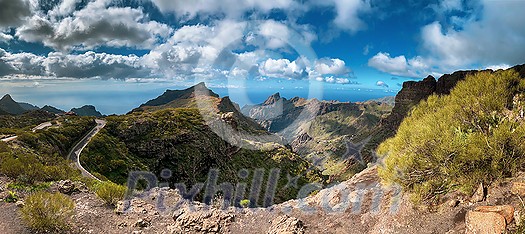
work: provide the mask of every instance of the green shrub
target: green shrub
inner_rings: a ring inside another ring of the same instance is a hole
[[[241,207],[246,208],[248,208],[250,204],[250,200],[246,199],[242,200],[240,202]]]
[[[17,193],[13,191],[9,191],[7,196],[5,198],[5,202],[9,203],[13,203],[18,201],[19,199]]]
[[[28,184],[32,184],[36,182],[56,181],[71,178],[80,173],[69,165],[67,160],[58,156],[48,156],[40,159],[37,155],[21,151],[11,154],[0,154],[0,172],[10,177],[15,178],[20,182]]]
[[[127,188],[124,186],[113,183],[114,182],[104,181],[106,182],[102,182],[96,186],[95,187],[95,192],[97,196],[104,200],[107,205],[111,205],[114,206],[118,203],[116,202],[123,200],[125,196]]]
[[[29,227],[37,231],[46,232],[58,232],[66,230],[70,228],[69,223],[70,218],[74,215],[74,209],[75,205],[72,199],[65,195],[59,193],[37,192],[27,197],[24,207],[21,210],[23,220],[27,223]]]
[[[384,158],[384,164],[378,171],[383,180],[392,183],[397,183],[413,194],[415,199],[427,203],[436,203],[443,194],[456,190],[469,194],[482,182],[489,183],[495,180],[513,175],[525,165],[525,147],[522,143],[525,139],[525,122],[520,114],[525,106],[524,92],[525,81],[520,79],[517,73],[511,70],[493,73],[482,72],[460,81],[448,96],[432,95],[413,109],[410,114],[401,124],[395,136],[382,143],[378,149],[378,154]]]
[[[21,192],[30,193],[41,191],[43,191],[49,189],[52,183],[53,182],[42,183],[28,184],[20,182],[15,182],[13,183],[9,183],[7,186],[7,188],[13,190]]]

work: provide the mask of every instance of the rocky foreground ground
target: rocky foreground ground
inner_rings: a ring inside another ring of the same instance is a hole
[[[443,199],[442,204],[431,208],[415,206],[411,203],[408,195],[393,187],[382,186],[379,182],[376,167],[371,167],[343,183],[321,191],[317,194],[301,200],[293,200],[267,208],[247,209],[233,208],[221,209],[217,206],[206,206],[197,202],[190,203],[181,199],[178,191],[166,188],[156,188],[140,197],[119,203],[116,209],[109,207],[101,200],[78,183],[72,185],[63,181],[58,183],[50,189],[69,194],[76,204],[76,214],[73,218],[73,225],[71,233],[296,233],[502,233],[506,231],[513,232],[519,222],[523,207],[519,196],[525,195],[525,184],[521,183],[522,178],[517,178],[492,185],[487,188],[481,187],[472,197],[459,194],[449,195]],[[0,233],[12,234],[34,233],[26,228],[19,217],[19,208],[24,202],[12,203],[0,202]],[[3,178],[1,184],[3,189],[7,179]],[[6,195],[3,190],[0,195]]]

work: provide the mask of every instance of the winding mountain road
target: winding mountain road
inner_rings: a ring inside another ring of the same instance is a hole
[[[32,129],[32,132],[36,132],[38,130],[45,129],[45,128],[53,126],[54,125],[50,122],[45,122],[43,123],[42,123]]]
[[[33,128],[32,127],[32,132],[36,132],[38,130],[45,129],[45,128],[53,126],[54,125],[50,122],[44,122]],[[18,136],[14,135],[12,136],[11,136],[1,139],[1,141],[6,142],[12,141],[18,138]]]
[[[1,141],[6,142],[12,141],[18,138],[18,136],[14,135],[16,136],[12,136],[1,139]]]
[[[107,122],[104,120],[97,119],[95,120],[97,125],[76,144],[68,154],[68,158],[74,161],[75,165],[81,172],[83,176],[96,180],[100,181],[100,179],[99,179],[93,175],[82,166],[80,162],[80,155],[82,151],[87,145],[94,136],[103,128],[104,128]]]

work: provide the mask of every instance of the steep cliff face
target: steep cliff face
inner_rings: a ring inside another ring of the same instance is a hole
[[[395,104],[391,114],[385,119],[380,123],[393,130],[397,128],[405,116],[407,115],[410,108],[419,103],[420,101],[425,99],[433,93],[434,93],[436,89],[437,83],[434,77],[428,75],[428,77],[419,82],[413,81],[408,81],[403,83],[403,87],[401,91],[396,95],[395,100]]]
[[[395,104],[390,115],[381,121],[378,127],[374,129],[370,140],[364,148],[362,153],[366,159],[373,160],[374,158],[373,152],[381,142],[390,137],[394,136],[403,119],[407,116],[410,110],[422,100],[424,100],[431,95],[435,93],[441,95],[448,95],[458,82],[465,79],[469,75],[485,71],[493,71],[491,70],[469,70],[467,71],[457,71],[451,74],[446,74],[442,76],[436,81],[434,77],[430,76],[420,81],[410,81],[404,82],[402,88],[395,98]],[[522,78],[525,78],[525,64],[509,68],[518,72]]]

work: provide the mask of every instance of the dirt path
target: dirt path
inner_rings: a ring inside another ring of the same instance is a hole
[[[0,202],[0,210],[3,212],[0,212],[0,233],[5,234],[31,234],[32,232],[26,228],[23,224],[19,214],[19,210],[14,203],[10,203]]]

